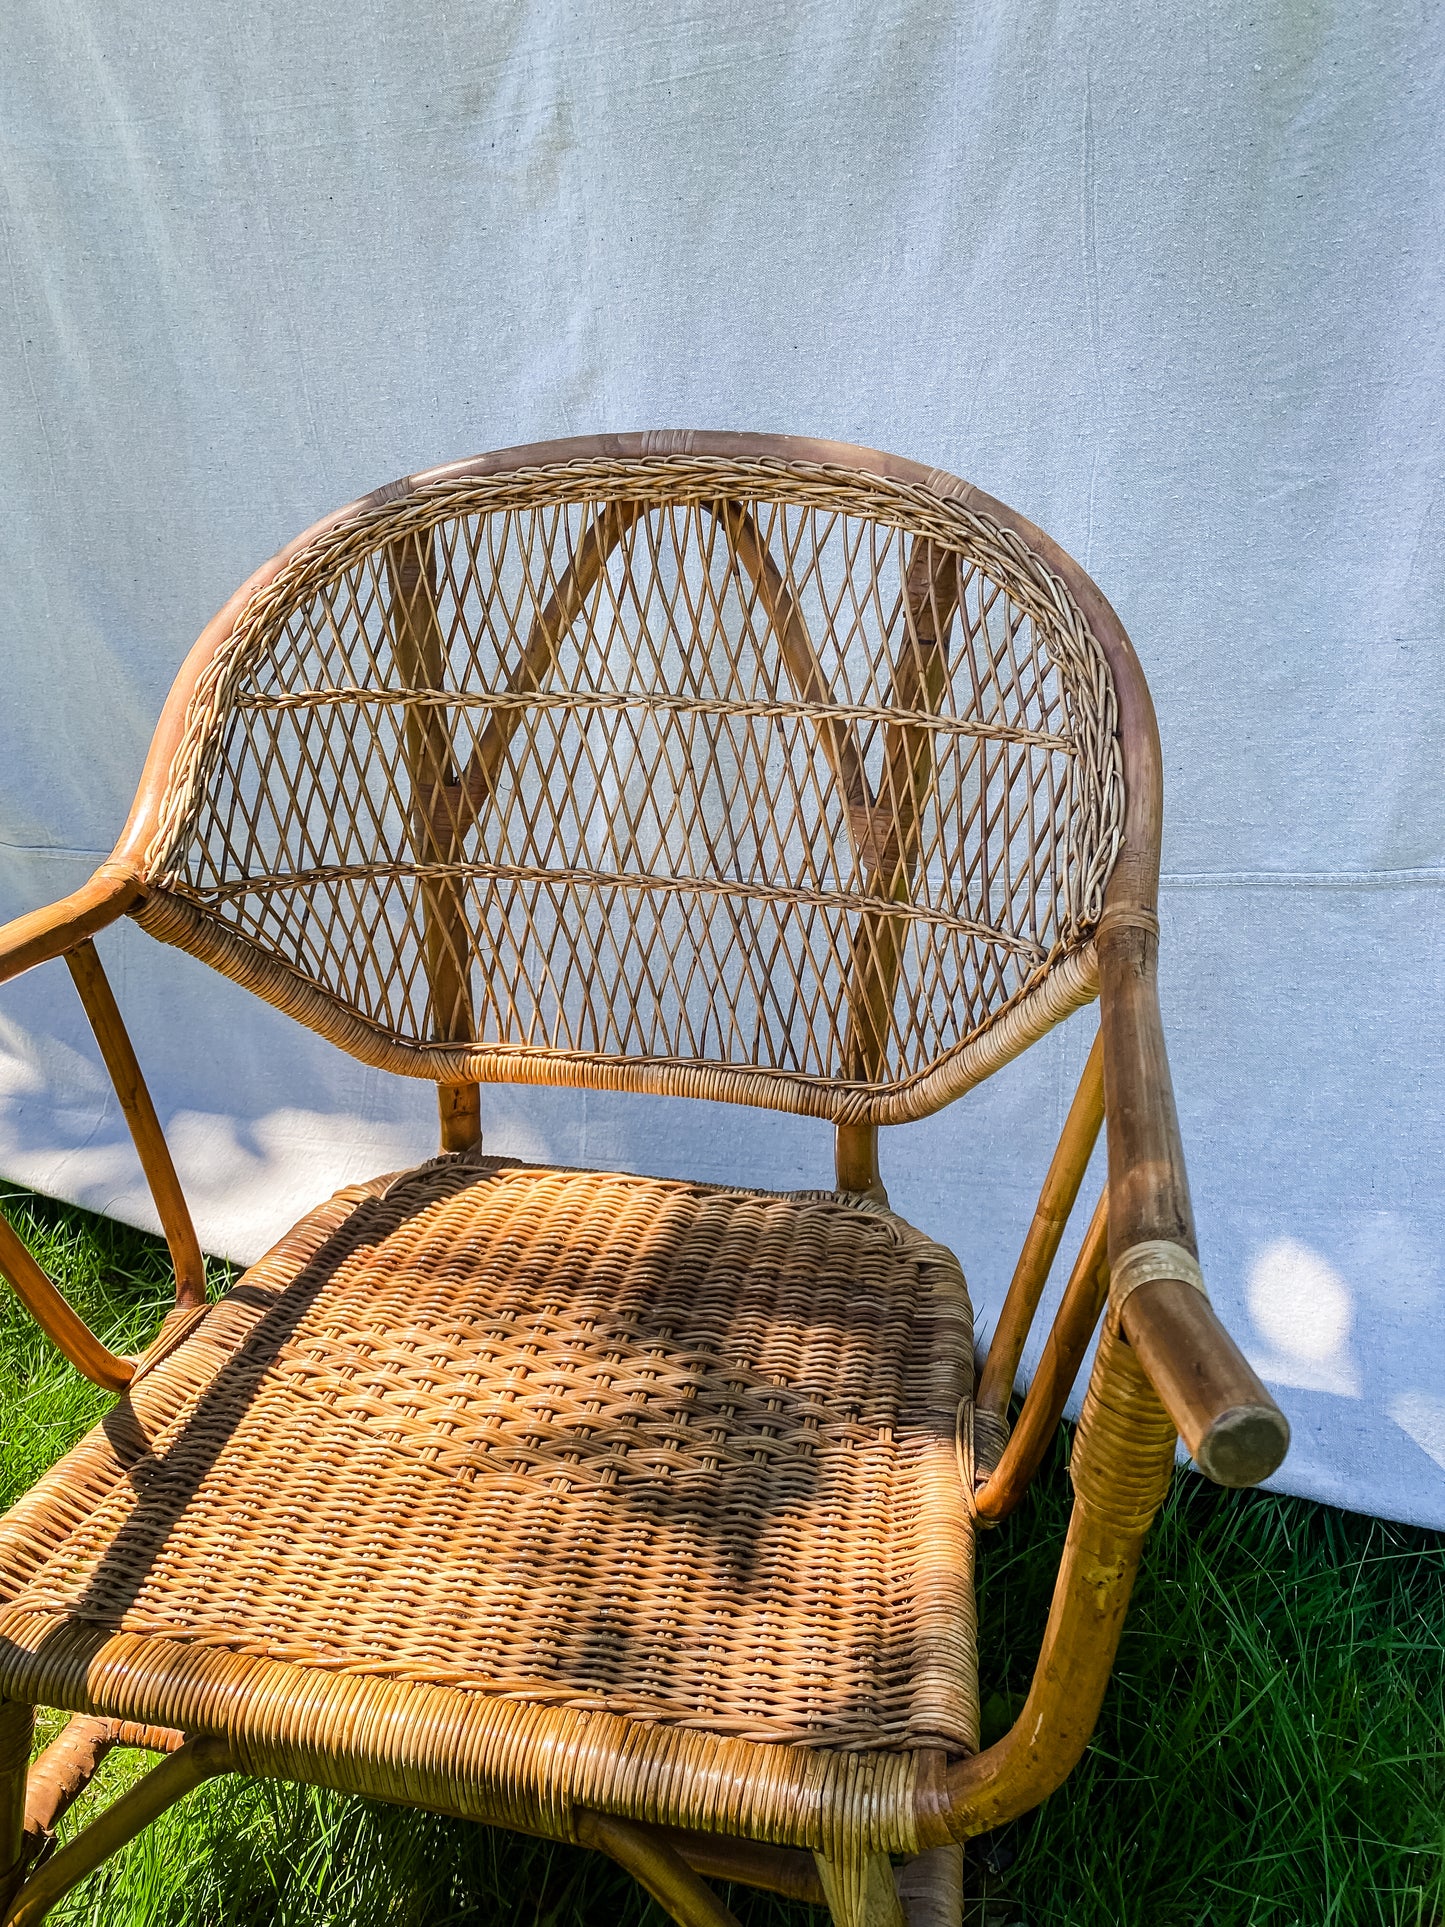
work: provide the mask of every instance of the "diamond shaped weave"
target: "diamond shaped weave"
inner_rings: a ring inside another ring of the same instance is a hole
[[[975,1079],[966,1052],[1020,1011],[1015,1048],[1091,991],[1086,950],[1119,839],[1122,795],[1112,684],[1104,658],[1067,591],[1018,537],[972,509],[899,481],[819,465],[697,457],[582,462],[427,483],[328,528],[253,598],[199,683],[145,868],[156,893],[141,918],[376,1063],[445,1080],[497,1077],[679,1088],[864,1121],[921,1115]]]

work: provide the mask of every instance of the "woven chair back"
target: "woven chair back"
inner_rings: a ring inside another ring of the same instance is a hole
[[[482,1078],[684,1091],[860,1122],[893,1122],[932,1111],[1094,991],[1090,935],[1119,842],[1123,797],[1111,672],[1072,595],[1023,539],[958,498],[861,468],[733,455],[645,455],[439,471],[356,505],[300,542],[240,608],[196,676],[143,868],[152,893],[140,919],[375,1064],[448,1082]]]

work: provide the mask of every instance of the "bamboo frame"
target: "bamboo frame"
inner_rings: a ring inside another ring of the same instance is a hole
[[[1042,1646],[1024,1708],[1009,1733],[994,1746],[949,1768],[933,1807],[919,1827],[922,1844],[939,1844],[990,1830],[1031,1809],[1067,1778],[1092,1734],[1114,1658],[1144,1541],[1171,1479],[1176,1433],[1140,1364],[1113,1319],[1106,1320],[1070,1462],[1076,1497]]]
[[[17,1889],[25,1870],[27,1855],[26,1824],[26,1772],[34,1725],[34,1706],[6,1699],[0,1701],[0,1908],[6,1907]]]
[[[984,1525],[998,1524],[1016,1508],[1036,1473],[1063,1415],[1065,1405],[1099,1319],[1108,1291],[1106,1190],[1093,1214],[1020,1414],[999,1462],[975,1495],[975,1516]]]
[[[120,1391],[130,1383],[136,1368],[136,1360],[113,1353],[86,1326],[32,1256],[8,1221],[0,1216],[0,1271],[40,1327],[81,1374],[106,1390]]]
[[[661,1828],[657,1831],[702,1878],[746,1885],[812,1905],[826,1904],[823,1890],[812,1856],[805,1851],[693,1829]]]
[[[836,1862],[821,1854],[814,1855],[829,1911],[836,1927],[907,1927],[889,1856],[873,1850]]]
[[[62,1856],[58,1874],[47,1871],[42,1880],[36,1872],[50,1853],[59,1820],[87,1786],[109,1751],[118,1744],[175,1753],[186,1744],[180,1734],[78,1715],[26,1770],[36,1709],[22,1702],[0,1700],[0,1920],[37,1922],[67,1890],[155,1815],[155,1786],[150,1787],[148,1799],[132,1807],[130,1817],[139,1823],[125,1833],[126,1814],[113,1821],[108,1812],[98,1834],[89,1829]],[[193,1766],[157,1784],[172,1791],[191,1782]],[[193,1750],[193,1759],[215,1756],[216,1742],[208,1742]]]
[[[146,894],[135,867],[124,862],[111,862],[102,866],[79,890],[49,906],[16,919],[0,929],[0,984],[60,955],[136,908]]]
[[[888,1198],[880,1175],[878,1126],[869,1124],[835,1125],[835,1180],[838,1190],[872,1197],[885,1204]]]
[[[890,900],[908,900],[918,857],[918,835],[923,805],[933,774],[933,744],[928,730],[899,722],[887,725],[881,793],[872,798],[855,748],[847,773],[852,820],[863,829],[865,867],[872,891]],[[957,606],[957,572],[945,568],[946,553],[915,539],[905,580],[904,625],[892,677],[893,702],[903,714],[935,714],[949,673],[947,637]],[[901,963],[893,920],[864,912],[854,941],[846,1053],[854,1075],[875,1080],[883,1064],[888,1020]],[[879,1170],[877,1125],[841,1124],[835,1127],[835,1168],[838,1187],[888,1201]],[[875,814],[882,814],[883,834],[874,825]]]
[[[135,1747],[166,1753],[177,1752],[184,1743],[184,1736],[174,1730],[149,1727],[104,1718],[76,1715],[30,1766],[25,1781],[24,1829],[27,1863],[33,1864],[48,1845],[65,1813],[82,1794],[110,1752],[117,1747]]]
[[[1285,1454],[1289,1427],[1273,1400],[1189,1276],[1198,1270],[1193,1220],[1157,999],[1157,933],[1128,908],[1107,916],[1099,937],[1109,1151],[1110,1268],[1117,1279],[1132,1249],[1149,1243],[1178,1253],[1178,1277],[1159,1277],[1131,1294],[1120,1310],[1123,1331],[1137,1351],[1198,1467],[1222,1485],[1251,1485],[1270,1475]]]
[[[1012,1440],[976,1497],[984,1524],[1014,1507],[1061,1412],[1107,1291],[1112,1293],[1074,1450],[1075,1508],[1025,1712],[1001,1742],[974,1757],[859,1755],[820,1763],[783,1749],[677,1733],[654,1759],[629,1723],[598,1716],[575,1756],[561,1715],[512,1719],[505,1793],[476,1782],[478,1751],[455,1752],[480,1718],[434,1686],[422,1727],[409,1726],[405,1681],[346,1680],[193,1648],[151,1658],[166,1642],[105,1633],[5,1674],[12,1695],[38,1685],[81,1718],[37,1764],[27,1807],[22,1769],[31,1709],[16,1696],[0,1710],[0,1884],[11,1883],[128,1720],[195,1733],[108,1814],[25,1882],[5,1919],[28,1922],[175,1797],[215,1771],[277,1773],[586,1841],[632,1868],[677,1920],[719,1927],[732,1918],[701,1883],[704,1872],[830,1903],[849,1926],[899,1918],[887,1853],[919,1854],[909,1921],[942,1921],[955,1902],[958,1841],[1028,1809],[1069,1772],[1096,1719],[1145,1534],[1169,1481],[1176,1427],[1204,1472],[1226,1483],[1251,1483],[1274,1469],[1288,1439],[1282,1418],[1203,1297],[1157,998],[1157,896],[1161,779],[1154,711],[1127,636],[1095,586],[1039,529],[965,483],[871,451],[763,436],[609,436],[498,453],[384,489],[315,526],[248,581],[206,630],[180,672],[156,732],[129,821],[110,861],[65,902],[0,929],[0,979],[66,953],[171,1240],[181,1310],[201,1310],[200,1255],[159,1127],[90,937],[124,913],[223,969],[373,1063],[436,1079],[444,1150],[473,1150],[480,1136],[480,1080],[499,1075],[765,1102],[832,1121],[839,1188],[881,1199],[877,1126],[924,1114],[981,1079],[1098,990],[1102,1023],[1050,1166],[979,1385],[976,1418],[1000,1427],[1030,1324],[1105,1112],[1110,1174]],[[465,895],[455,870],[464,835],[497,788],[522,706],[499,707],[463,765],[449,722],[435,529],[447,503],[496,480],[538,499],[565,485],[598,505],[570,564],[523,642],[510,696],[543,691],[568,631],[665,474],[717,520],[753,585],[799,706],[814,715],[865,886],[848,973],[848,1081],[520,1056],[475,1049]],[[385,559],[388,633],[407,705],[402,741],[435,1036],[423,1046],[382,1040],[270,961],[219,935],[168,881],[162,861],[185,827],[177,774],[194,750],[194,717],[225,708],[228,666],[256,611],[333,543],[371,540]],[[952,625],[962,619],[939,553],[975,537],[997,569],[1015,569],[1034,614],[1091,664],[1102,716],[1115,713],[1124,798],[1108,878],[1080,940],[988,1027],[915,1082],[882,1080],[887,1015],[901,966],[896,910],[910,910]],[[818,653],[748,500],[791,487],[800,501],[870,502],[912,533],[878,795],[872,794],[853,719],[830,711]],[[0,1263],[44,1328],[88,1375],[145,1403],[190,1327],[148,1355],[144,1374],[99,1346],[2,1223]],[[576,1776],[565,1799],[548,1776],[566,1758]]]
[[[175,1272],[177,1308],[190,1309],[206,1304],[205,1268],[198,1239],[164,1135],[94,943],[88,937],[67,952],[65,959],[98,1043],[158,1211]]]
[[[22,1882],[3,1918],[3,1927],[35,1927],[63,1896],[172,1806],[206,1780],[235,1769],[223,1740],[211,1736],[190,1739],[120,1796],[91,1823]]]
[[[624,1867],[680,1927],[740,1927],[735,1914],[718,1900],[674,1846],[653,1830],[614,1816],[583,1810],[576,1817],[577,1838],[582,1844],[604,1853]]]
[[[0,980],[63,954],[91,1025],[158,1210],[176,1276],[176,1309],[195,1312],[206,1305],[204,1260],[171,1156],[126,1030],[91,935],[136,902],[139,889],[133,876],[118,865],[108,866],[87,887],[47,910],[0,929]],[[119,1392],[132,1383],[139,1361],[112,1353],[76,1314],[6,1220],[0,1216],[0,1272],[49,1338],[80,1372],[103,1389]]]
[[[918,840],[924,804],[935,774],[933,733],[915,723],[896,722],[886,725],[883,776],[878,797],[872,796],[859,758],[846,787],[853,821],[857,823],[870,893],[888,902],[908,901],[918,861]],[[950,675],[948,636],[958,605],[958,577],[947,551],[920,537],[912,545],[905,577],[903,601],[904,631],[896,646],[891,683],[892,706],[904,715],[936,715]],[[848,999],[849,1033],[846,1048],[853,1076],[876,1082],[884,1067],[891,1010],[901,965],[895,919],[865,911],[859,920]]]
[[[801,1851],[690,1830],[634,1827],[627,1828],[627,1848],[639,1852],[646,1846],[671,1848],[694,1874],[708,1879],[749,1886],[813,1906],[828,1906],[829,1896],[816,1857]],[[962,1849],[953,1843],[914,1856],[890,1875],[907,1927],[960,1927],[963,1878]],[[609,1827],[604,1816],[589,1814],[578,1828],[579,1840],[608,1852],[599,1835]],[[665,1908],[669,1902],[658,1886],[647,1887]],[[672,1864],[660,1860],[649,1862],[669,1877]]]
[[[385,557],[391,589],[389,615],[395,661],[405,685],[413,690],[444,688],[446,647],[437,613],[435,544],[431,534],[388,546]],[[436,706],[407,710],[403,748],[413,796],[412,831],[417,863],[453,863],[460,852],[460,822],[454,802],[458,783],[446,710]],[[421,881],[426,962],[436,1037],[443,1042],[470,1037],[474,1024],[469,974],[470,946],[464,900],[455,882]],[[464,1151],[481,1142],[479,1085],[470,1082],[437,1086],[442,1151]]]
[[[895,1870],[894,1879],[907,1927],[961,1927],[965,1869],[963,1847],[956,1843],[949,1843],[917,1855]]]
[[[975,1402],[977,1412],[1000,1423],[1004,1420],[1029,1330],[1103,1122],[1104,1106],[1102,1032],[1093,1043],[1044,1182],[983,1367]]]

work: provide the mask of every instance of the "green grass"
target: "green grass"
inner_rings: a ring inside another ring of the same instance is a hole
[[[1445,1908],[1445,1545],[1440,1537],[1265,1494],[1225,1495],[1184,1473],[1154,1533],[1098,1735],[1072,1781],[1037,1813],[970,1848],[974,1921],[1000,1927],[1439,1927]],[[194,1795],[68,1899],[53,1920],[145,1927],[362,1927],[362,1923],[497,1923],[502,1927],[661,1921],[625,1875],[591,1855],[306,1789],[222,1780]],[[1018,1517],[983,1543],[980,1576],[985,1724],[1000,1731],[1027,1687],[1069,1505],[1064,1442]],[[154,1327],[168,1294],[164,1253],[152,1240],[90,1215],[13,1194],[8,1208],[37,1255],[110,1345],[134,1348]],[[7,1504],[84,1431],[110,1402],[62,1365],[9,1295],[0,1296],[0,1496]],[[804,1927],[822,1915],[735,1890],[729,1899],[750,1927]],[[68,1830],[150,1762],[130,1753],[113,1755],[67,1825]]]

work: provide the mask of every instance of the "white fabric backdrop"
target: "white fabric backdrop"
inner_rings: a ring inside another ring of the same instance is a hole
[[[1163,7],[1070,0],[737,0],[728,8],[683,0],[263,0],[242,9],[135,0],[35,0],[0,12],[0,661],[0,916],[74,888],[112,842],[171,674],[200,625],[252,567],[322,512],[404,471],[520,440],[645,426],[754,427],[873,443],[959,472],[1038,519],[1093,572],[1130,627],[1156,693],[1168,767],[1163,990],[1207,1274],[1221,1308],[1285,1402],[1296,1432],[1282,1487],[1401,1518],[1445,1525],[1445,1279],[1442,1275],[1442,593],[1442,10],[1435,4]],[[209,1246],[247,1258],[334,1184],[430,1152],[433,1092],[365,1069],[130,926],[101,941]],[[944,1116],[884,1138],[896,1205],[960,1252],[988,1322],[1089,1036],[1087,1016]],[[0,992],[0,1171],[140,1223],[151,1213],[61,966]],[[830,1133],[804,1120],[638,1099],[496,1089],[485,1096],[491,1146],[554,1159],[783,1185],[827,1179]]]

